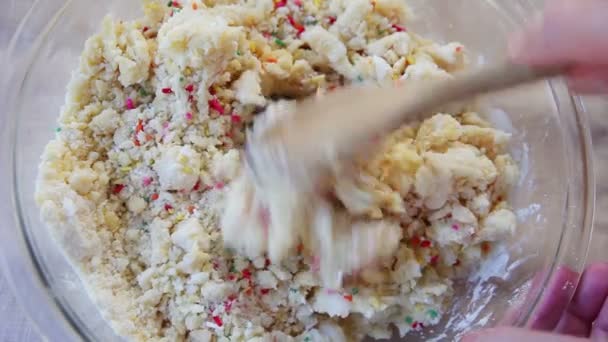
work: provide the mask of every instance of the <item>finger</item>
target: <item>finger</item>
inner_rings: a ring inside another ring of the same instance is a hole
[[[537,309],[533,314],[529,324],[530,329],[550,331],[556,327],[575,290],[578,277],[577,273],[564,266],[558,268],[546,287],[545,294],[541,299]]]
[[[510,44],[510,54],[513,59],[522,63],[539,64],[568,63],[605,65],[608,52],[608,41],[605,37],[605,33],[608,29],[608,1],[601,0],[577,1],[562,0],[549,2],[543,16],[538,18],[526,29],[513,37]]]
[[[608,264],[604,263],[597,263],[588,267],[583,274],[571,302],[570,302],[555,331],[559,333],[585,337],[589,336],[591,329],[591,324],[598,316],[602,307],[604,300],[608,295]]]
[[[510,342],[514,341],[521,342],[582,342],[587,340],[575,337],[564,335],[557,335],[548,333],[516,328],[504,327],[495,328],[473,332],[468,334],[463,337],[462,342]]]
[[[570,72],[568,82],[569,87],[575,92],[589,94],[604,94],[608,93],[608,66],[586,66],[582,67],[576,68]]]
[[[603,304],[603,305],[598,316],[597,317],[592,327],[591,337],[592,341],[608,341],[608,298],[605,298]]]

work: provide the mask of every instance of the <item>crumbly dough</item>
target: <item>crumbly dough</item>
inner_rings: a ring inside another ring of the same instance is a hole
[[[504,201],[509,187],[517,180],[517,167],[504,149],[510,135],[492,128],[475,112],[439,114],[422,123],[403,127],[380,141],[378,153],[357,162],[355,176],[336,178],[333,201],[319,202],[317,210],[338,215],[319,215],[320,221],[308,228],[329,231],[341,226],[367,233],[367,246],[357,264],[342,264],[341,253],[362,244],[347,237],[334,252],[336,262],[347,270],[337,289],[322,285],[330,278],[319,273],[327,258],[319,258],[305,241],[285,239],[272,261],[264,254],[270,250],[264,226],[303,224],[295,218],[275,219],[276,210],[244,211],[256,219],[233,232],[249,239],[246,245],[236,243],[237,251],[225,248],[219,219],[226,206],[225,195],[245,186],[239,150],[245,140],[245,128],[273,97],[299,97],[325,93],[345,84],[389,82],[401,79],[446,78],[466,64],[465,51],[460,43],[436,44],[405,30],[409,13],[400,0],[221,0],[165,1],[145,0],[143,18],[128,22],[105,18],[101,32],[88,40],[69,86],[56,137],[47,145],[41,161],[36,194],[42,218],[79,272],[92,299],[117,333],[133,341],[354,341],[366,336],[388,337],[393,323],[402,335],[439,322],[452,293],[452,280],[463,275],[515,230],[515,216]],[[357,273],[351,272],[369,261],[374,261]],[[348,231],[336,230],[348,237]]]

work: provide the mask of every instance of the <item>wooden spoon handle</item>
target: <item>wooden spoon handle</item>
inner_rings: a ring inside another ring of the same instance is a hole
[[[339,90],[322,98],[304,100],[298,104],[296,115],[269,132],[268,138],[278,138],[285,147],[289,157],[313,161],[319,158],[320,150],[331,150],[331,154],[347,155],[356,152],[357,148],[374,136],[399,127],[405,122],[421,120],[433,114],[434,110],[445,104],[469,99],[473,96],[509,88],[521,84],[559,75],[563,72],[564,67],[533,67],[505,62],[501,64],[483,67],[469,71],[455,74],[453,78],[447,80],[419,81],[405,82],[401,87],[354,87]]]

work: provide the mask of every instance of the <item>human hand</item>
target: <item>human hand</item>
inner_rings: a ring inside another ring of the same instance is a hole
[[[527,329],[504,327],[493,328],[469,333],[463,338],[463,342],[477,342],[490,341],[494,342],[507,341],[529,342],[534,341],[569,342],[588,341],[588,337],[594,341],[608,341],[608,263],[600,263],[589,266],[583,274],[577,287],[573,286],[576,282],[577,274],[569,269],[565,268],[559,269],[546,288],[546,294],[542,299],[537,309],[533,314]],[[569,301],[573,291],[575,291],[571,301]]]
[[[571,66],[568,75],[568,84],[572,90],[584,93],[608,93],[608,40],[605,35],[608,31],[608,1],[602,0],[554,0],[549,2],[543,14],[530,25],[511,39],[510,46],[510,56],[516,62],[534,65],[566,64]]]

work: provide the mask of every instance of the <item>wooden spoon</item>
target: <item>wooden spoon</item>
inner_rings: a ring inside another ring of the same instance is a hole
[[[321,160],[320,151],[330,151],[333,156],[347,157],[355,153],[375,136],[397,128],[408,121],[419,121],[434,114],[436,109],[453,102],[468,100],[477,95],[505,89],[562,74],[565,68],[560,66],[542,67],[535,67],[505,62],[500,64],[487,66],[455,74],[453,78],[445,80],[403,82],[401,86],[372,87],[368,86],[350,87],[337,90],[322,97],[306,99],[297,103],[295,114],[266,132],[263,141],[273,144],[277,143],[281,145],[287,159],[298,160],[299,165],[313,165]]]

